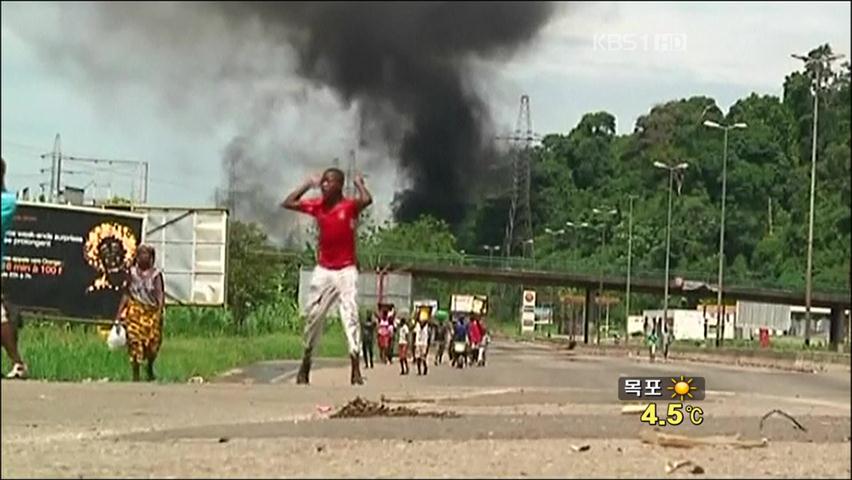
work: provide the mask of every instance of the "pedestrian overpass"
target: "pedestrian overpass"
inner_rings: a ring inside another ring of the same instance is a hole
[[[413,277],[452,280],[484,281],[531,286],[573,287],[585,290],[585,304],[592,304],[594,291],[625,291],[628,283],[626,268],[614,269],[610,266],[594,268],[577,262],[537,261],[531,259],[503,258],[463,255],[428,255],[397,252],[385,252],[369,256],[366,266],[393,271],[403,271],[411,273]],[[798,288],[767,279],[727,276],[723,285],[723,295],[726,300],[737,300],[790,305],[802,305],[806,304],[804,285]],[[844,312],[849,312],[852,295],[849,289],[815,284],[811,296],[812,307],[830,308],[831,313],[830,341],[834,346],[844,338]],[[717,274],[707,272],[681,272],[674,270],[669,273],[669,294],[695,300],[717,296]],[[629,280],[631,293],[665,294],[665,271],[633,271]],[[585,323],[588,323],[589,308],[585,308]]]
[[[595,265],[580,261],[483,256],[460,254],[428,254],[396,251],[366,252],[359,253],[359,268],[363,270],[408,272],[415,278],[480,281],[530,286],[572,287],[585,290],[585,303],[590,306],[595,291],[625,291],[628,283],[625,266]],[[726,275],[722,293],[726,300],[737,300],[790,305],[802,305],[806,304],[804,285],[786,285],[776,280],[750,276],[746,277]],[[828,308],[831,312],[830,340],[833,345],[844,337],[843,326],[844,312],[850,309],[852,295],[849,286],[814,284],[811,297],[812,307]],[[695,300],[709,297],[717,298],[717,272],[688,272],[672,270],[669,275],[669,294]],[[663,295],[665,290],[665,272],[657,270],[633,270],[629,279],[631,292]],[[301,253],[269,252],[276,256],[283,255],[303,258]],[[585,308],[586,318],[591,309]]]

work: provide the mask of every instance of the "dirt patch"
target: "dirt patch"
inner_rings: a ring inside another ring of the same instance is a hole
[[[379,417],[421,417],[444,418],[457,418],[461,416],[456,413],[451,411],[422,411],[403,406],[397,407],[390,407],[383,403],[378,403],[362,398],[359,396],[349,402],[336,412],[331,415],[330,418],[356,418]]]

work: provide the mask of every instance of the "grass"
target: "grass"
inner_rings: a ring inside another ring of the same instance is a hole
[[[242,328],[234,328],[222,310],[210,309],[173,309],[167,313],[164,339],[155,367],[159,382],[184,382],[195,375],[208,379],[231,369],[260,361],[301,358],[302,347],[299,322],[290,316],[283,316],[278,320],[248,319]],[[108,378],[112,381],[129,381],[132,375],[126,350],[110,351],[96,327],[88,325],[70,325],[36,321],[27,323],[19,333],[19,348],[29,368],[30,378],[57,381],[75,381]],[[318,355],[326,357],[344,357],[347,351],[345,336],[339,321],[329,317]],[[1,360],[4,373],[12,366],[5,354]]]

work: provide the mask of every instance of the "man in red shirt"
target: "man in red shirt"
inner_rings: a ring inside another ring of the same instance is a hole
[[[318,260],[311,279],[309,302],[306,308],[306,323],[304,335],[305,350],[301,367],[297,377],[297,384],[308,384],[312,354],[323,331],[327,310],[338,300],[340,304],[340,315],[347,338],[351,363],[351,381],[353,385],[363,383],[360,371],[359,356],[361,349],[360,327],[357,294],[358,271],[356,266],[355,235],[359,213],[372,203],[372,197],[364,185],[363,177],[359,175],[353,180],[359,196],[346,199],[343,194],[344,174],[340,169],[329,168],[319,177],[315,177],[307,181],[284,200],[282,207],[311,215],[316,219],[319,231],[318,248]],[[322,196],[316,198],[301,199],[306,192],[315,187],[320,187]]]
[[[483,334],[479,318],[478,316],[473,316],[468,331],[468,338],[470,343],[471,353],[470,365],[472,365],[478,361],[482,338]]]

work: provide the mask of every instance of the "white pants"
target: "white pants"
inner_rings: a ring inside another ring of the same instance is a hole
[[[310,286],[309,301],[304,312],[306,319],[304,338],[305,348],[314,352],[325,326],[325,319],[329,309],[335,302],[339,300],[339,311],[344,331],[346,335],[350,354],[359,357],[361,350],[360,327],[357,300],[358,269],[353,265],[340,270],[330,270],[317,265],[313,272]]]

